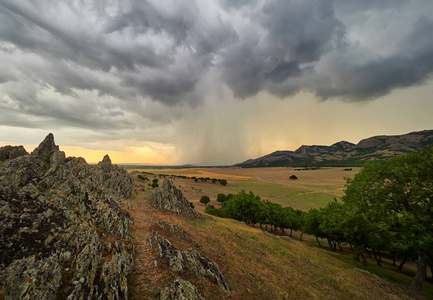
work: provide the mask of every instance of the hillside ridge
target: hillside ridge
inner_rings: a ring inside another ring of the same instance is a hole
[[[400,135],[380,135],[362,139],[359,143],[355,144],[347,141],[342,141],[335,143],[330,146],[320,145],[303,145],[294,151],[286,150],[279,150],[255,159],[250,159],[234,165],[242,167],[268,167],[291,166],[296,167],[317,166],[321,167],[338,166],[361,166],[366,162],[372,160],[383,159],[412,152],[418,152],[425,146],[433,144],[433,130],[424,130]]]

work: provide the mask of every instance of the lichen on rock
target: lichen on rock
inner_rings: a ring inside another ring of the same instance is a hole
[[[194,250],[190,249],[183,251],[178,250],[168,239],[160,236],[157,232],[154,232],[147,238],[152,249],[157,247],[160,257],[168,259],[168,265],[172,271],[177,272],[187,270],[198,276],[207,277],[212,281],[220,286],[224,290],[229,290],[229,285],[218,265],[214,262],[206,257],[203,256]]]
[[[90,166],[81,158],[68,157],[55,145],[53,135],[49,134],[39,146],[30,154],[25,154],[5,161],[0,173],[0,253],[0,298],[13,299],[126,299],[128,294],[126,277],[132,269],[134,251],[130,229],[133,222],[131,215],[122,208],[123,200],[134,195],[134,182],[123,169],[111,163],[108,156],[99,164]]]
[[[155,206],[164,209],[180,214],[193,217],[204,218],[201,214],[192,208],[189,202],[183,195],[181,191],[175,187],[171,181],[165,178],[162,186],[156,189],[152,195],[151,193],[150,199],[151,203]]]
[[[197,289],[193,284],[188,281],[184,280],[180,278],[177,278],[170,287],[167,287],[161,290],[160,296],[160,300],[203,300],[206,298],[203,298]]]

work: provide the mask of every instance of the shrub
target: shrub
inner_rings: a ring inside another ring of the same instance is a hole
[[[147,179],[147,178],[141,175],[136,176],[139,177],[137,178],[144,181],[149,179]]]
[[[296,180],[299,178],[295,175],[291,175],[289,178],[292,180]]]
[[[206,204],[205,205],[205,206],[210,202],[210,198],[207,196],[205,195],[200,198],[200,203]]]
[[[221,203],[224,203],[222,202],[226,201],[227,196],[224,194],[221,193],[217,195],[217,201]]]

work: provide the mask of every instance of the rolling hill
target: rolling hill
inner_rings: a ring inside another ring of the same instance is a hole
[[[346,141],[340,141],[330,146],[314,145],[304,145],[293,151],[277,151],[255,159],[251,159],[235,165],[242,167],[279,167],[284,166],[303,167],[320,166],[318,167],[339,166],[361,166],[367,161],[387,158],[411,152],[416,152],[420,150],[425,146],[433,144],[433,130],[423,130],[425,131],[414,132],[402,135],[388,136],[375,136],[361,140],[357,145]]]

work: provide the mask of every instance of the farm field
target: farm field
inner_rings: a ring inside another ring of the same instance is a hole
[[[204,205],[198,202],[200,198],[203,194],[209,196],[211,200],[210,204],[217,206],[216,197],[218,193],[231,194],[237,193],[242,190],[251,191],[262,198],[286,206],[290,206],[294,208],[306,211],[312,208],[322,207],[335,198],[341,197],[344,193],[345,178],[348,177],[352,178],[361,168],[352,168],[352,171],[343,171],[341,167],[331,168],[325,168],[317,170],[295,170],[292,168],[281,167],[271,168],[244,168],[228,167],[226,168],[199,168],[177,169],[136,169],[136,171],[157,174],[177,175],[226,179],[229,183],[225,186],[209,181],[203,181],[193,182],[195,180],[172,177],[170,178],[182,191],[188,200],[194,203],[198,211],[204,211]],[[296,175],[298,179],[293,181],[288,178],[292,175]],[[146,174],[151,181],[154,178]]]

